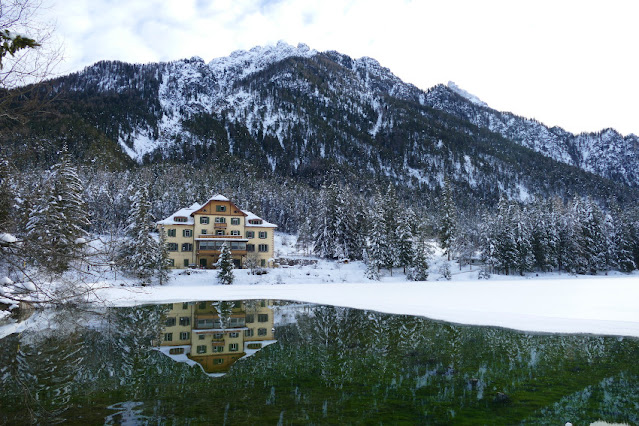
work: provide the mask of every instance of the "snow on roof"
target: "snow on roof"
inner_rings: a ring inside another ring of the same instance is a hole
[[[180,209],[172,215],[168,217],[163,220],[157,222],[157,224],[164,225],[194,225],[194,219],[191,214],[202,206],[196,203],[195,203],[187,208]],[[176,217],[186,217],[186,222],[182,221],[181,222],[175,221]]]
[[[11,234],[7,233],[2,233],[4,234],[0,234],[0,242],[9,243],[14,243],[17,241],[16,237]]]
[[[220,201],[225,202],[230,201],[228,198],[220,194],[216,194],[203,204],[195,203],[189,207],[181,209],[163,220],[157,222],[158,225],[194,225],[195,223],[192,213],[204,207],[208,203],[212,201]],[[273,228],[277,228],[277,225],[268,222],[251,212],[249,211],[239,210],[246,215],[246,226],[254,227]],[[259,220],[263,222],[260,224],[250,224],[248,220]],[[187,221],[175,221],[175,217],[185,217]]]
[[[230,201],[229,199],[220,194],[216,194],[207,201]],[[205,202],[204,204],[206,204]]]
[[[245,226],[258,227],[273,228],[277,228],[277,225],[268,222],[251,212],[249,211],[243,210],[241,211],[247,215],[246,219]],[[250,224],[249,221],[252,220],[256,220],[254,219],[260,220],[263,222],[260,224]]]

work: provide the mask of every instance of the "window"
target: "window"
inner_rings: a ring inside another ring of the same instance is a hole
[[[205,335],[201,334],[199,334],[198,337],[199,340],[203,340],[205,339]]]
[[[268,320],[268,314],[258,314],[258,322],[267,322]]]
[[[186,223],[188,218],[180,216],[176,216],[175,218],[174,216],[174,221],[177,222]]]
[[[259,328],[258,331],[258,336],[266,336],[267,334],[267,329],[265,328]]]
[[[215,363],[213,364],[222,364],[224,363],[224,359],[222,358],[215,358],[213,362]]]
[[[236,343],[233,343],[229,344],[229,351],[238,351],[238,344]]]
[[[245,333],[245,337],[253,337],[254,335],[254,330],[252,329],[246,329],[244,335]]]
[[[183,232],[183,237],[192,237],[192,232],[194,232],[190,229],[184,229]]]
[[[268,245],[266,244],[259,244],[258,249],[259,252],[268,252]]]
[[[231,230],[230,235],[235,236],[240,236],[240,231],[238,230]]]
[[[254,238],[255,236],[255,232],[253,231],[246,231],[246,238]]]
[[[212,352],[217,353],[223,352],[224,350],[224,346],[218,345],[212,347]]]
[[[166,324],[164,324],[168,327],[171,326],[175,326],[176,324],[176,318],[174,317],[170,317],[166,319]]]
[[[188,259],[184,259],[183,263],[184,267],[188,267],[189,265],[189,259],[187,258]]]
[[[240,218],[231,218],[231,225],[240,225]]]
[[[250,252],[254,252],[255,250],[255,245],[253,244],[247,244],[246,247],[247,251]]]
[[[229,332],[229,337],[231,338],[235,338],[239,337],[239,332],[231,332],[230,334]]]
[[[216,217],[215,219],[215,223],[226,223],[226,218],[224,217]]]
[[[226,206],[222,205],[216,205],[216,211],[219,212],[225,212],[226,210]]]
[[[180,332],[180,340],[188,340],[190,337],[190,332]]]
[[[167,234],[168,237],[176,237],[176,229],[168,229]]]
[[[200,224],[209,224],[209,217],[203,216],[201,217],[200,218]]]
[[[182,309],[184,310],[188,309],[189,304],[187,303],[189,302],[183,302],[182,305]]]
[[[260,231],[259,234],[259,238],[262,239],[266,239],[267,237],[267,232],[265,231]]]
[[[243,327],[245,324],[245,319],[243,318],[230,318],[230,327],[232,328],[239,327]]]
[[[173,355],[182,354],[184,353],[184,348],[171,348],[170,350],[169,348],[169,353]]]
[[[200,302],[198,307],[200,308],[198,309],[205,309],[206,307],[206,302]]]
[[[189,243],[183,243],[182,246],[182,252],[188,252],[192,251],[193,247],[193,244]]]
[[[262,224],[262,220],[260,219],[251,219],[247,222],[249,222],[249,224],[258,225]]]
[[[251,323],[255,322],[255,318],[254,314],[246,314],[246,323]]]
[[[176,243],[168,243],[167,246],[167,250],[170,251],[177,251],[178,249],[178,244]]]
[[[164,341],[172,341],[172,333],[165,333],[164,336]]]
[[[205,235],[207,234],[207,230],[206,229],[202,229],[201,231],[201,235]]]
[[[189,326],[190,324],[190,317],[180,317],[179,320],[179,325],[182,326]]]
[[[169,266],[173,267],[174,265],[175,267],[175,263],[174,259],[168,259]]]
[[[221,235],[221,236],[225,235],[225,231],[223,230],[216,230],[215,236],[216,235]]]
[[[266,262],[265,259],[261,259],[260,261],[260,265],[261,267],[265,267],[266,266]]]
[[[223,339],[223,333],[216,333],[214,334],[213,335],[213,339],[214,339],[218,340]]]
[[[198,345],[197,348],[197,353],[200,354],[205,354],[207,352],[207,348],[206,345]]]

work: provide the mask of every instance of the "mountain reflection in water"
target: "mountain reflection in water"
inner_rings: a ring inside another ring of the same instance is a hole
[[[599,336],[532,334],[494,328],[448,324],[417,317],[326,306],[274,301],[212,301],[96,310],[40,310],[21,322],[0,325],[0,424],[47,423],[115,424],[120,423],[208,423],[212,424],[307,423],[547,424],[586,424],[598,420],[639,424],[639,343],[638,339]]]

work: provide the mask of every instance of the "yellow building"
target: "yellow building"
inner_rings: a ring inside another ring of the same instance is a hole
[[[251,355],[269,344],[275,343],[274,336],[274,317],[270,301],[260,300],[247,302],[188,302],[171,304],[165,320],[165,325],[159,350],[176,361],[193,365],[198,364],[207,374],[214,375],[224,374],[240,358]]]
[[[227,198],[217,194],[202,205],[196,204],[178,211],[167,218],[157,223],[160,232],[165,231],[171,265],[177,268],[195,267],[212,268],[217,261],[223,244],[227,244],[231,251],[235,267],[239,268],[259,266],[263,267],[272,266],[274,249],[274,230],[278,227],[247,211],[243,211]]]

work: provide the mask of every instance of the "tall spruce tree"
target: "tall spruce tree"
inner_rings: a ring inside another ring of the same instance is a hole
[[[448,177],[445,177],[441,205],[441,221],[439,233],[439,238],[441,246],[447,255],[448,260],[451,261],[451,253],[455,243],[455,239],[457,235],[457,214],[455,205],[453,199],[452,189]]]
[[[72,260],[80,254],[76,249],[78,244],[86,235],[89,222],[86,204],[83,197],[83,186],[76,169],[72,164],[65,147],[60,155],[59,162],[53,166],[50,173],[41,186],[41,190],[31,208],[26,226],[29,251],[37,263],[50,272],[58,274],[67,270]]]
[[[133,198],[129,216],[126,231],[127,238],[122,247],[120,254],[120,258],[127,271],[139,279],[144,284],[148,284],[157,269],[159,245],[150,234],[150,228],[152,225],[151,204],[149,200],[149,194],[146,186],[142,186],[135,194]]]
[[[155,274],[158,280],[158,283],[161,285],[165,284],[169,278],[169,272],[170,260],[166,238],[166,232],[163,227],[159,230],[159,234],[158,247],[156,253],[156,263],[155,267],[156,269]]]
[[[315,227],[314,244],[313,252],[320,257],[327,258],[335,258],[335,242],[337,238],[337,226],[338,222],[337,209],[337,185],[334,183],[328,186],[323,186],[320,193],[317,223]]]
[[[218,271],[217,276],[218,282],[225,285],[229,285],[233,283],[234,279],[233,268],[234,267],[233,262],[231,251],[228,245],[228,241],[223,243],[218,260],[216,264]]]

